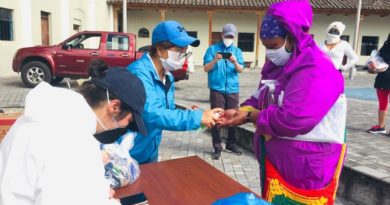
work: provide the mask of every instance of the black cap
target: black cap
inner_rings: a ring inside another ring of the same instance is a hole
[[[128,124],[128,129],[140,132],[142,135],[147,136],[147,130],[143,120],[142,115],[144,108],[146,97],[145,89],[141,80],[125,68],[110,68],[105,71],[105,76],[101,78],[92,78],[92,82],[99,87],[107,90],[111,93],[118,97],[121,101],[129,106],[133,110],[132,114],[134,121]]]

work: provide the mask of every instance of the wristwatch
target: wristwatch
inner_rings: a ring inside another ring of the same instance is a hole
[[[246,116],[246,122],[251,122],[251,111],[249,111]]]

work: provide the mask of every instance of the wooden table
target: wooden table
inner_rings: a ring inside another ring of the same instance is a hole
[[[151,205],[172,205],[176,204],[195,205],[211,204],[218,199],[228,197],[240,192],[251,192],[249,189],[243,186],[198,157],[196,156],[146,164],[140,166],[141,172],[140,178],[133,184],[122,188],[116,191],[115,198],[120,198],[137,193],[144,192],[148,200]]]

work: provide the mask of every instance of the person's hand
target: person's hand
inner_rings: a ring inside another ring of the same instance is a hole
[[[367,66],[368,68],[372,70],[376,70],[378,66],[376,62],[374,61],[370,61]]]
[[[212,128],[219,120],[221,115],[223,115],[224,110],[220,108],[215,108],[211,110],[207,110],[203,111],[203,113],[201,123],[202,124],[209,128]]]
[[[370,74],[374,74],[378,73],[376,71],[378,67],[376,62],[375,61],[371,61],[367,64],[368,70],[368,71]]]
[[[115,190],[111,188],[110,187],[109,195],[109,199],[113,199],[115,194]]]
[[[223,58],[222,54],[218,53],[215,55],[214,61],[217,62]]]
[[[226,110],[219,120],[219,126],[225,127],[229,127],[238,126],[244,124],[248,122],[247,117],[248,115],[248,111],[238,110],[232,109],[228,109],[230,110]],[[256,122],[257,119],[260,112],[259,110],[253,110],[255,111],[251,111],[250,118],[249,122]]]
[[[192,110],[196,110],[200,108],[196,105],[192,105],[191,108]]]
[[[339,68],[339,70],[343,71],[347,69],[346,68],[344,65],[341,65]]]
[[[233,55],[232,54],[229,60],[231,63],[235,64],[237,61],[236,57]]]
[[[219,122],[219,126],[226,127],[231,127],[240,125],[246,123],[247,116],[248,112],[246,111],[231,109],[227,110],[226,110],[221,117],[221,118]]]

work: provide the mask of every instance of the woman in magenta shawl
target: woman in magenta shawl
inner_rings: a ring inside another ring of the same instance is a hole
[[[309,32],[312,22],[312,9],[308,0],[291,0],[271,5],[261,24],[260,36],[262,43],[266,48],[266,60],[261,73],[261,81],[258,91],[243,103],[239,110],[226,110],[221,126],[235,126],[249,122],[255,123],[256,129],[254,140],[255,155],[260,159],[266,156],[286,182],[300,189],[311,190],[320,189],[328,185],[332,180],[342,153],[344,141],[346,106],[343,95],[344,87],[343,79],[328,57],[319,49]],[[262,150],[261,141],[265,142]]]

